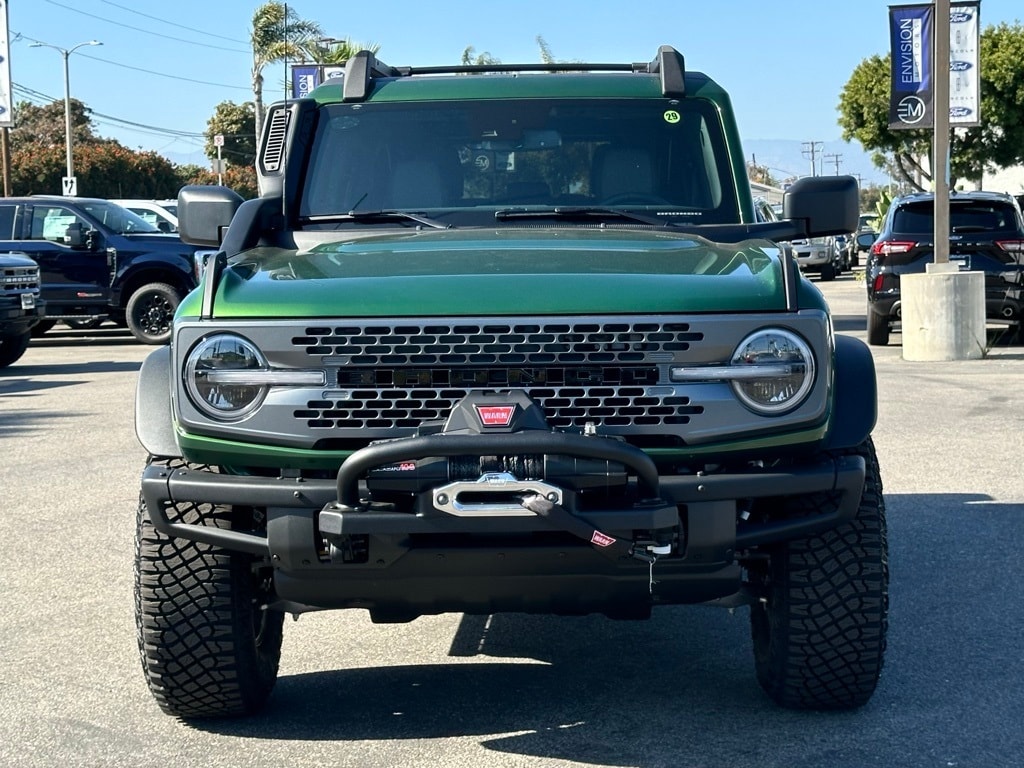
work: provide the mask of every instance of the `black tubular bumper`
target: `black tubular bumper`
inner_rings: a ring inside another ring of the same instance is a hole
[[[808,535],[832,528],[856,516],[865,477],[865,461],[859,456],[822,457],[812,463],[790,467],[784,471],[756,470],[708,475],[658,475],[655,465],[645,453],[621,442],[600,438],[539,431],[497,435],[436,435],[398,440],[371,446],[353,454],[340,469],[336,481],[230,475],[191,469],[146,468],[142,480],[142,494],[155,529],[167,535],[260,555],[290,561],[287,553],[300,547],[288,537],[309,535],[314,528],[327,538],[351,535],[392,536],[446,533],[510,534],[559,529],[557,521],[522,510],[512,513],[456,515],[427,503],[415,515],[364,504],[360,499],[359,478],[373,466],[431,456],[500,453],[545,453],[606,460],[624,465],[637,479],[640,501],[620,503],[620,508],[576,511],[575,515],[597,530],[627,532],[673,529],[685,521],[687,550],[708,549],[731,557],[736,550]],[[165,505],[179,502],[250,506],[272,510],[268,517],[289,523],[268,525],[268,535],[185,524],[169,519]],[[834,492],[837,501],[825,511],[805,517],[737,526],[737,505],[740,500],[799,495]]]

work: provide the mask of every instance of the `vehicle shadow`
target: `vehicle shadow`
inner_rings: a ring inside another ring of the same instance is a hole
[[[756,683],[746,610],[690,606],[661,608],[646,622],[616,622],[600,617],[563,618],[509,614],[462,618],[445,663],[351,668],[281,677],[265,713],[245,720],[192,721],[191,727],[241,738],[351,742],[480,737],[479,746],[506,754],[596,765],[662,767],[727,765],[800,766],[920,765],[923,755],[1016,754],[1023,745],[1011,701],[1019,702],[1024,676],[1019,664],[1019,627],[1024,625],[1024,603],[1012,598],[1018,552],[1024,544],[1024,503],[999,503],[981,494],[887,494],[891,569],[889,649],[878,692],[864,708],[847,712],[790,711],[774,706]],[[360,641],[386,650],[388,627],[373,626]]]

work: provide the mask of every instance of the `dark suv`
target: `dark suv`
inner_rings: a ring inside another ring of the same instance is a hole
[[[950,261],[958,264],[961,270],[985,272],[986,317],[1010,325],[1019,340],[1024,282],[1024,222],[1019,206],[1011,195],[997,192],[971,191],[950,194]],[[866,270],[868,302],[867,333],[869,345],[884,345],[888,343],[892,325],[901,318],[900,275],[922,273],[934,259],[934,194],[916,193],[894,199],[878,236],[871,248]]]
[[[30,259],[21,255],[0,252],[0,369],[7,367],[21,358],[28,346],[33,325],[37,323],[44,306],[39,299],[39,267]]]
[[[0,250],[24,253],[39,264],[46,315],[32,331],[36,336],[60,321],[83,322],[109,319],[127,326],[139,341],[152,344],[166,343],[170,336],[171,318],[180,300],[195,286],[193,255],[197,248],[185,244],[175,235],[167,235],[128,210],[105,200],[73,197],[33,196],[0,199]]]

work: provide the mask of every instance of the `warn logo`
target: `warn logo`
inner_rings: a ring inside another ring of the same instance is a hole
[[[475,408],[481,424],[486,427],[508,427],[511,423],[514,414],[516,409],[516,405],[498,405],[490,406],[476,405]]]

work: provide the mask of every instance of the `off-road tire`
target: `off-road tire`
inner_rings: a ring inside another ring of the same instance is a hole
[[[21,358],[27,349],[31,338],[31,332],[27,332],[20,334],[0,334],[0,369],[9,366]]]
[[[154,528],[141,498],[137,518],[135,565],[135,611],[138,643],[144,674],[150,690],[165,713],[187,719],[252,714],[263,708],[276,681],[282,644],[283,612],[261,608],[270,591],[270,570],[260,569],[254,556],[161,534]],[[239,530],[253,530],[259,523],[251,508],[229,507],[183,502],[169,505],[167,512],[171,520]],[[194,466],[179,460],[149,460],[172,469]]]
[[[170,341],[173,316],[181,298],[173,286],[163,283],[150,283],[140,287],[132,294],[126,306],[126,322],[129,329],[138,341],[147,344],[166,344]]]
[[[880,676],[886,644],[888,605],[888,566],[885,509],[878,463],[870,438],[853,452],[864,457],[868,469],[856,518],[836,529],[769,549],[769,564],[752,572],[753,585],[761,599],[751,607],[751,627],[758,682],[776,703],[790,708],[831,710],[856,708],[871,698]],[[788,502],[789,511],[794,511],[826,501],[821,496]]]
[[[888,345],[890,336],[890,328],[888,319],[878,314],[869,307],[866,314],[867,332],[867,341],[870,346],[884,346]]]

